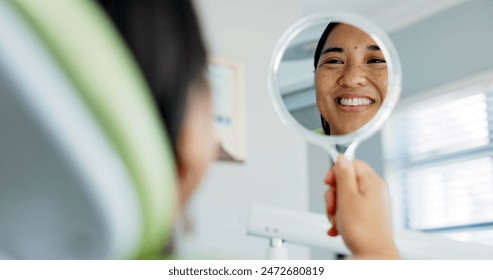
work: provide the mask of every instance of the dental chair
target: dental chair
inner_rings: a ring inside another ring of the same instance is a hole
[[[169,235],[175,204],[174,160],[170,145],[148,88],[140,71],[123,41],[98,5],[89,0],[8,0],[0,3],[0,258],[9,259],[114,259],[157,258]]]

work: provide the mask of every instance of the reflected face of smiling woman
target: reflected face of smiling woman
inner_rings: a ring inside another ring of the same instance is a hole
[[[363,31],[353,26],[342,23],[335,26],[330,33],[322,49],[315,71],[315,84],[317,105],[322,117],[329,125],[331,135],[338,135],[350,133],[360,128],[374,117],[381,105],[385,97],[387,88],[387,66],[384,55],[373,39]]]

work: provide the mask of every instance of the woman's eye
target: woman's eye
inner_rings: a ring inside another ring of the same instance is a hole
[[[386,63],[386,60],[381,58],[374,58],[367,61],[368,64],[377,63]]]
[[[330,60],[326,60],[324,64],[343,64],[345,63],[341,60],[337,59],[328,59]]]

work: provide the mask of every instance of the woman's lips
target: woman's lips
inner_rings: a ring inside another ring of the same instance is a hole
[[[367,97],[337,97],[339,98],[335,98],[335,101],[338,106],[342,111],[351,112],[359,112],[363,111],[367,109],[373,104],[376,102],[374,99]]]

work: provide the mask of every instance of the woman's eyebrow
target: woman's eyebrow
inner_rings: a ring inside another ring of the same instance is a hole
[[[342,53],[344,51],[343,48],[337,47],[331,47],[333,48],[328,48],[322,51],[320,55],[321,55],[325,54],[329,52],[333,52]]]
[[[371,45],[367,46],[367,49],[371,51],[379,51],[381,50],[379,46],[377,45]]]

